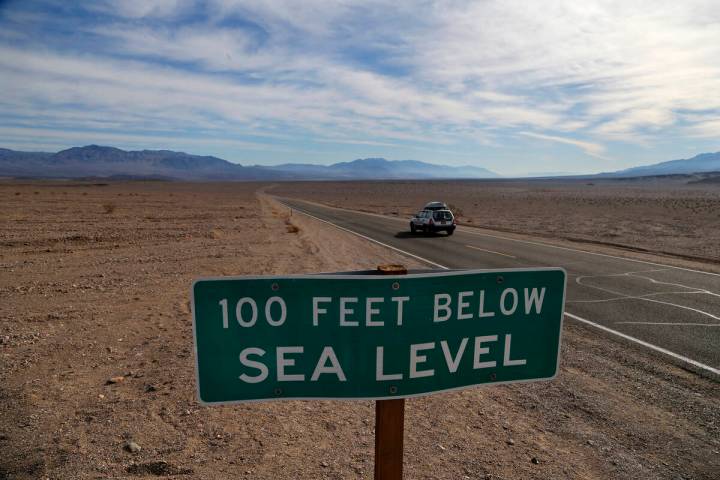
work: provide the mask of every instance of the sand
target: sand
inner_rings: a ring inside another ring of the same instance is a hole
[[[189,293],[192,279],[207,276],[295,273],[363,269],[382,263],[402,262],[411,268],[418,266],[405,257],[316,221],[293,215],[262,193],[279,188],[261,184],[188,184],[156,182],[100,185],[60,182],[25,184],[5,182],[0,189],[0,478],[249,478],[372,478],[375,406],[372,402],[294,401],[203,408],[196,401]],[[708,478],[716,478],[720,467],[720,391],[717,381],[685,371],[648,352],[570,323],[565,326],[560,376],[552,382],[480,388],[407,400],[405,478]]]

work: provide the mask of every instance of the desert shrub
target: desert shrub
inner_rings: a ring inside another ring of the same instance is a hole
[[[102,205],[102,206],[104,213],[109,214],[113,213],[115,211],[116,207],[116,205],[112,203],[106,203]]]
[[[222,230],[216,228],[212,228],[214,229],[209,230],[208,235],[209,238],[215,239],[219,239],[223,237],[223,233]]]
[[[298,226],[294,225],[289,217],[285,218],[286,229],[288,233],[297,233],[301,230]]]

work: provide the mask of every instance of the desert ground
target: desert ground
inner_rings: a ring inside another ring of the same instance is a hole
[[[198,277],[252,274],[279,274],[366,269],[382,263],[402,263],[412,269],[420,266],[407,258],[312,219],[291,214],[266,194],[297,196],[339,206],[406,215],[430,199],[444,199],[460,209],[462,222],[521,233],[618,244],[630,249],[657,250],[710,267],[720,260],[720,223],[720,189],[676,185],[664,195],[653,186],[527,186],[498,183],[480,188],[471,182],[397,183],[198,184],[159,182],[111,183],[0,181],[0,479],[180,478],[314,479],[372,478],[375,410],[373,402],[294,401],[203,407],[196,400],[191,315],[188,307],[191,282]],[[554,381],[470,389],[407,400],[404,472],[407,479],[628,479],[716,479],[720,470],[720,387],[719,380],[687,371],[648,351],[624,343],[568,321],[564,326],[560,374]]]
[[[443,200],[452,207],[461,224],[498,231],[519,233],[587,244],[606,245],[627,251],[642,252],[715,264],[720,264],[720,205],[720,183],[688,184],[686,179],[668,179],[586,180],[398,181],[352,182],[298,182],[279,184],[271,190],[275,194],[301,198],[335,206],[408,218],[430,200]]]

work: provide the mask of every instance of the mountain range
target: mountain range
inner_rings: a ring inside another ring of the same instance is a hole
[[[603,177],[634,177],[700,173],[713,171],[720,172],[720,152],[714,153],[702,153],[688,159],[681,159],[668,161],[644,166],[640,166],[613,172],[608,172],[597,175]]]
[[[274,166],[244,166],[211,156],[201,156],[166,150],[127,151],[112,147],[91,145],[82,147],[75,147],[55,153],[39,152],[23,152],[0,148],[0,176],[14,177],[70,178],[93,177],[141,178],[190,180],[300,180],[387,179],[498,178],[497,174],[481,167],[437,165],[413,160],[403,160],[393,161],[382,158],[370,158],[338,163],[329,166],[312,164],[286,164]]]
[[[201,156],[167,150],[151,150],[129,151],[107,146],[90,145],[82,147],[73,147],[56,153],[42,152],[25,152],[0,148],[0,176],[6,177],[45,178],[73,178],[96,177],[126,179],[206,180],[212,181],[227,180],[370,180],[393,179],[476,179],[499,178],[498,174],[482,167],[437,165],[413,160],[387,160],[383,158],[368,158],[328,165],[289,163],[275,166],[241,165],[212,156]],[[699,154],[689,159],[674,160],[612,172],[587,176],[597,178],[621,178],[701,173],[706,172],[720,172],[720,152]]]

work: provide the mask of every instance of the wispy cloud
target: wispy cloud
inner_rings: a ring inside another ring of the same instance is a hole
[[[228,153],[257,147],[259,135],[284,143],[274,158],[285,162],[280,150],[308,154],[331,142],[347,146],[348,157],[366,146],[425,151],[427,160],[441,144],[445,156],[459,160],[475,153],[478,159],[501,164],[523,138],[530,146],[541,140],[558,147],[556,157],[567,163],[584,158],[590,170],[641,148],[648,150],[672,136],[683,151],[682,138],[718,139],[720,99],[720,3],[706,0],[617,2],[593,1],[501,2],[363,2],[206,0],[135,0],[124,2],[101,1],[77,5],[47,1],[10,3],[0,9],[0,117],[6,125],[20,128],[34,123],[40,144],[47,132],[95,131],[157,139],[152,144],[178,137],[226,139]],[[577,146],[575,155],[560,145]],[[667,149],[657,148],[660,161]],[[527,169],[536,169],[528,155]]]
[[[591,142],[556,136],[541,134],[530,132],[519,132],[519,134],[529,137],[538,139],[570,145],[580,148],[587,154],[600,159],[608,159],[603,154],[605,151],[605,147],[600,144]]]

